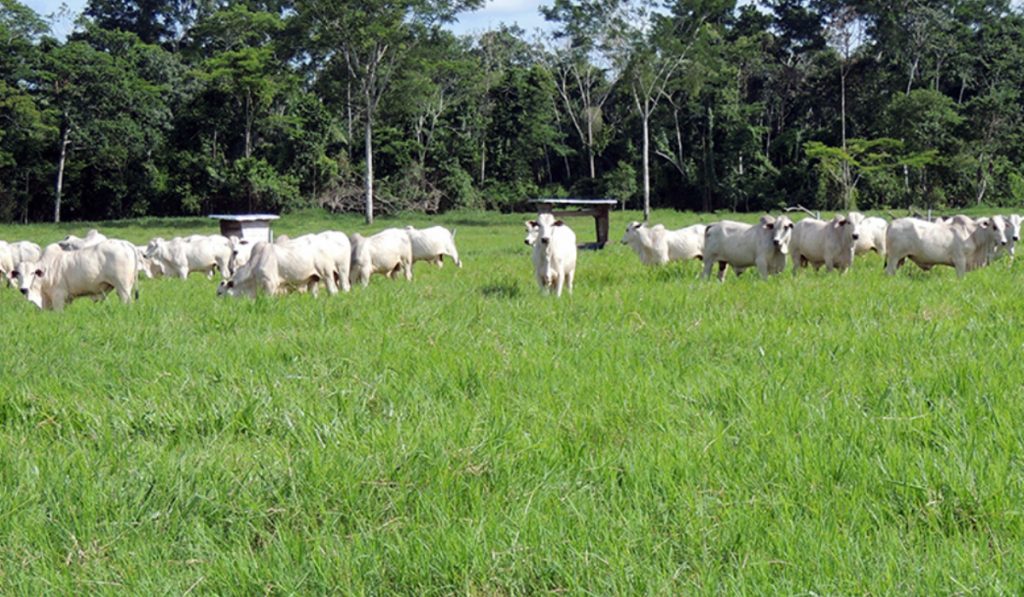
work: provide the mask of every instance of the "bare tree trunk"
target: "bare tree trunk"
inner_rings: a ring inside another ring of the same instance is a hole
[[[587,146],[589,162],[590,176],[592,179],[596,178],[595,159],[594,153],[593,132],[592,117],[588,113],[587,122]]]
[[[372,140],[372,116],[369,108],[366,115],[365,132],[365,146],[366,164],[365,187],[365,219],[367,224],[372,224],[374,218],[373,195],[373,163]]]
[[[61,208],[63,181],[67,152],[67,148],[70,143],[70,126],[65,125],[62,130],[60,146],[56,187],[54,214],[54,223],[60,223]]]
[[[645,112],[642,116],[643,148],[642,153],[643,185],[644,198],[643,213],[643,218],[645,222],[649,220],[650,214],[650,186],[649,163],[649,120],[650,114]]]
[[[253,121],[251,105],[251,95],[247,90],[245,102],[245,109],[244,154],[245,158],[250,158],[252,154],[252,121]]]
[[[481,144],[480,176],[479,179],[482,186],[486,179],[486,141],[482,139]]]

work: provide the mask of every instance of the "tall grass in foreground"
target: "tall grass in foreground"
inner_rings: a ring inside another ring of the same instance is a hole
[[[416,266],[413,284],[374,278],[369,288],[336,297],[295,295],[275,300],[216,300],[214,280],[144,280],[138,304],[76,302],[61,314],[38,312],[13,290],[0,289],[4,336],[0,349],[0,592],[6,593],[473,593],[1022,593],[1024,562],[1024,368],[1021,364],[1024,266],[1000,263],[957,280],[952,269],[908,270],[888,279],[877,256],[858,261],[846,277],[807,273],[762,281],[750,273],[723,283],[697,281],[698,263],[648,270],[622,245],[580,254],[575,295],[558,300],[538,294],[520,217],[465,213],[429,220],[455,226],[465,268]],[[214,227],[198,219],[194,228],[167,221],[135,223],[108,232],[136,241]],[[354,219],[303,214],[284,218],[276,231],[361,230]],[[0,228],[0,238],[55,240],[70,228]],[[692,214],[656,213],[654,221],[680,226],[698,219]],[[582,242],[593,235],[591,220],[569,219]],[[617,239],[632,213],[615,213],[611,234]],[[423,217],[380,222],[377,227],[429,221]]]

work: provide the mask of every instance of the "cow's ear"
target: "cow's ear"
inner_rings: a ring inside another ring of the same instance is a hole
[[[526,222],[526,225],[529,227],[534,228],[538,226],[537,222],[533,220]]]
[[[988,228],[989,226],[989,220],[987,219],[982,219],[980,222],[980,226],[983,228]]]
[[[770,222],[766,222],[764,225],[768,230],[772,230],[774,227],[774,223]]]
[[[15,280],[17,278],[18,274],[17,270],[13,270],[8,273],[8,275],[11,280]]]
[[[555,226],[563,226],[564,224],[565,223],[561,220],[556,220],[554,223]]]

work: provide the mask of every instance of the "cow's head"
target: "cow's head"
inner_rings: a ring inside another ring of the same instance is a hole
[[[537,241],[539,233],[539,227],[537,222],[532,220],[524,223],[526,231],[524,242],[526,245],[533,246]]]
[[[1006,229],[1006,224],[1001,216],[989,217],[980,218],[976,221],[979,227],[988,231],[994,243],[1004,246],[1008,244]]]
[[[625,230],[624,236],[621,240],[621,244],[628,244],[640,234],[642,229],[646,228],[646,224],[641,222],[633,221],[628,224]]]
[[[232,272],[235,271],[250,260],[253,246],[252,242],[246,239],[240,239],[236,236],[231,236],[229,240],[231,251],[231,257],[229,261],[229,268]]]
[[[164,239],[160,237],[155,237],[149,241],[144,252],[144,257],[152,259],[166,243]]]
[[[536,225],[538,229],[538,240],[544,245],[548,245],[555,230],[560,227],[564,226],[564,222],[560,220],[556,220],[552,214],[548,213],[541,213],[536,220]]]
[[[782,254],[787,254],[792,233],[793,223],[787,216],[780,216],[777,218],[767,215],[761,218],[760,223],[768,232],[771,238],[773,246]]]
[[[1017,214],[1012,214],[1006,218],[1007,226],[1007,235],[1013,242],[1017,242],[1020,240],[1022,220],[1021,216]]]
[[[228,296],[237,296],[237,292],[235,288],[235,282],[231,279],[221,281],[217,289],[217,296],[219,297],[227,295]]]
[[[41,287],[45,276],[45,270],[41,263],[23,262],[19,264],[8,274],[11,281],[28,300],[39,308],[43,308],[42,293]]]
[[[841,230],[841,232],[849,236],[853,241],[857,241],[860,237],[860,232],[859,228],[860,224],[860,218],[855,218],[853,212],[850,215],[846,217],[837,214],[833,220],[833,224]]]

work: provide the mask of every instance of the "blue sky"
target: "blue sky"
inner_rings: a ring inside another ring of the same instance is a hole
[[[497,27],[499,23],[516,23],[528,32],[537,27],[543,27],[544,21],[537,10],[539,6],[548,2],[545,0],[488,0],[484,8],[477,11],[463,14],[452,28],[457,34],[469,34],[482,32]],[[55,15],[55,19],[51,23],[54,33],[63,38],[72,29],[74,19],[84,8],[87,0],[21,0],[28,6],[44,17]],[[62,15],[62,7],[66,8]]]

